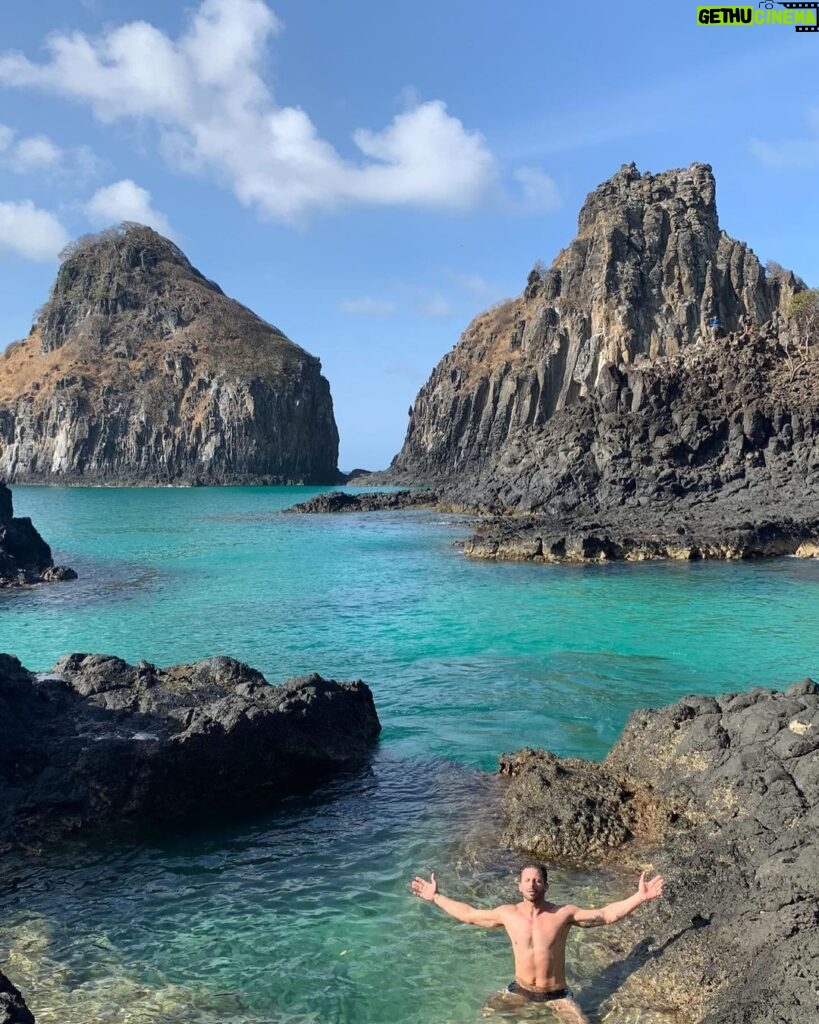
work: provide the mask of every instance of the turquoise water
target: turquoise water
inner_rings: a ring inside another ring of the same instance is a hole
[[[497,565],[466,560],[452,543],[469,532],[468,522],[428,513],[286,517],[278,511],[318,490],[289,488],[141,490],[15,488],[15,514],[30,515],[61,561],[81,573],[76,582],[0,594],[0,646],[34,669],[46,669],[65,652],[97,651],[164,664],[223,654],[246,660],[274,682],[312,670],[337,679],[362,678],[372,687],[385,731],[371,766],[261,819],[213,833],[144,839],[130,847],[85,843],[4,866],[0,935],[10,957],[4,969],[24,989],[40,1024],[174,1021],[303,1024],[388,1022],[456,1024],[481,1020],[487,995],[509,980],[510,957],[504,936],[460,927],[408,895],[408,878],[436,867],[446,892],[486,904],[512,899],[511,856],[496,848],[498,783],[491,774],[501,752],[527,745],[547,746],[561,754],[602,757],[633,707],[661,704],[687,693],[732,691],[753,684],[781,686],[819,669],[815,624],[819,615],[819,563],[790,559],[760,563],[647,564],[592,567]],[[603,1019],[613,992],[605,951],[584,935],[573,941],[574,982],[592,1019]],[[632,881],[557,873],[556,895],[606,898]],[[657,1020],[647,1010],[634,1020]]]

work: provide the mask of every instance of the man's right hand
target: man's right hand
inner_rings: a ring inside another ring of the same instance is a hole
[[[436,878],[434,872],[432,872],[429,881],[423,878],[417,876],[411,883],[412,890],[415,895],[427,901],[433,901],[438,891]]]

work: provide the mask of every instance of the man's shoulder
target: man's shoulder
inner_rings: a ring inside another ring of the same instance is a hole
[[[552,903],[550,906],[550,912],[557,916],[571,918],[579,909],[576,905],[570,904],[560,904]]]

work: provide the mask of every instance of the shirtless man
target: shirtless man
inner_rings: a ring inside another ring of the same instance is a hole
[[[515,965],[515,978],[506,991],[509,999],[518,1002],[547,1002],[560,1020],[577,1024],[589,1023],[566,984],[565,969],[565,950],[568,933],[571,926],[590,927],[614,924],[631,914],[642,904],[663,895],[663,879],[659,875],[647,881],[645,871],[640,877],[638,889],[632,896],[598,909],[583,909],[570,904],[562,905],[549,902],[544,898],[548,888],[546,868],[539,864],[530,864],[521,869],[518,887],[523,901],[486,910],[478,909],[445,896],[439,892],[434,872],[429,881],[417,876],[412,883],[412,891],[420,898],[433,903],[459,921],[485,928],[504,927],[512,943]]]

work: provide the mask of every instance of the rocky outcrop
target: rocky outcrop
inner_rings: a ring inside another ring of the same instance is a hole
[[[707,338],[677,355],[635,368],[621,368],[580,403],[555,414],[541,430],[519,431],[479,472],[439,483],[433,491],[404,492],[446,511],[476,510],[485,514],[475,534],[463,544],[466,555],[477,558],[542,562],[595,562],[620,560],[728,558],[735,559],[790,555],[817,557],[819,545],[819,347],[796,357],[772,326],[762,330],[750,328],[723,338]],[[393,494],[368,493],[362,502],[345,497],[346,506],[362,510],[396,507]],[[332,502],[324,502],[321,511],[337,511]]]
[[[0,654],[0,841],[29,845],[69,831],[106,825],[212,816],[265,806],[365,757],[378,736],[380,726],[370,690],[363,682],[337,683],[314,674],[277,686],[268,685],[260,673],[227,657],[161,669],[144,662],[134,667],[113,656],[74,654],[61,659],[49,674],[40,677],[23,668],[16,658]]]
[[[651,176],[627,166],[589,196],[579,216],[578,236],[548,270],[534,269],[522,297],[479,316],[436,368],[414,404],[404,447],[377,482],[430,482],[450,501],[493,512],[535,512],[558,519],[628,507],[639,518],[646,508],[721,500],[744,491],[750,508],[767,502],[770,514],[800,516],[800,506],[815,504],[819,463],[819,357],[797,352],[784,316],[802,283],[778,267],[766,272],[748,247],[719,231],[711,168],[695,163],[689,169]],[[721,321],[717,331],[706,327],[712,315]]]
[[[1,971],[0,974],[0,1024],[35,1024],[35,1019],[29,1010],[20,992]]]
[[[652,993],[659,1004],[679,1007],[684,1019],[720,1024],[808,1024],[819,1017],[819,928],[819,685],[807,679],[781,693],[763,688],[717,697],[689,697],[664,709],[633,713],[621,737],[602,764],[558,758],[548,752],[527,750],[503,757],[500,771],[511,779],[504,801],[507,843],[552,862],[580,865],[621,863],[633,867],[651,862],[666,878],[666,896],[653,907],[650,923],[630,921],[621,936],[624,950],[640,935],[631,967],[639,969],[630,983]]]
[[[735,509],[735,521],[725,518],[726,509],[713,509],[711,516],[677,510],[668,510],[664,516],[644,513],[637,521],[627,513],[609,516],[605,522],[575,518],[568,529],[551,520],[528,517],[521,519],[494,517],[480,523],[476,533],[462,544],[467,557],[503,561],[529,561],[539,563],[590,563],[662,560],[693,561],[704,559],[738,560],[784,556],[819,557],[819,515],[807,514],[806,519],[797,521],[789,518],[742,520],[742,514]]]
[[[467,553],[480,557],[552,561],[663,558],[740,558],[787,554],[817,555],[819,544],[819,348],[795,363],[774,331],[748,330],[739,335],[707,340],[677,356],[640,369],[620,371],[617,382],[594,393],[578,407],[555,416],[540,433],[520,433],[499,456],[483,483],[479,500],[488,508],[511,506],[532,511],[521,520],[488,522],[466,547]]]
[[[0,473],[9,481],[52,483],[155,483],[335,482],[337,474],[338,437],[328,382],[321,374],[319,361],[198,273],[175,245],[145,226],[125,225],[75,243],[62,263],[50,296],[27,339],[9,346],[0,357]]]
[[[438,499],[434,492],[423,490],[415,491],[401,490],[389,492],[377,492],[354,494],[337,491],[321,494],[306,502],[297,504],[284,511],[290,513],[311,514],[347,512],[391,511],[412,508],[428,508],[435,507]]]
[[[50,547],[39,534],[28,517],[14,517],[11,491],[0,482],[0,588],[27,584],[75,579],[77,574],[68,567],[54,565]]]
[[[702,342],[678,355],[640,368],[618,370],[617,376],[573,409],[556,414],[542,430],[519,431],[479,477],[479,499],[486,508],[510,508],[558,517],[620,509],[684,509],[719,505],[799,517],[816,506],[819,477],[819,349],[791,368],[784,345],[771,328]]]

